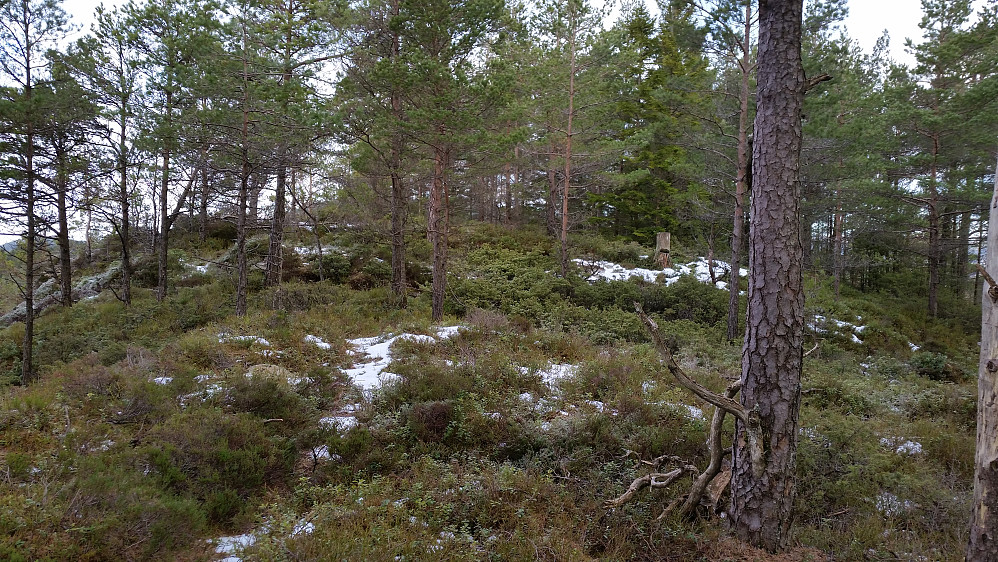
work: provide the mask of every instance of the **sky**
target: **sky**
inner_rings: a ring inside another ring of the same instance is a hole
[[[852,0],[848,1],[850,14],[845,24],[850,36],[856,40],[864,51],[871,52],[876,41],[885,29],[889,31],[891,38],[891,57],[900,62],[912,63],[913,59],[905,51],[903,47],[906,36],[919,42],[921,34],[918,24],[921,18],[920,0]],[[108,7],[123,3],[123,0],[63,0],[62,6],[83,32],[89,28],[94,10],[102,1]],[[987,0],[977,0],[976,5],[980,5]],[[648,4],[655,4],[654,0],[648,0]]]

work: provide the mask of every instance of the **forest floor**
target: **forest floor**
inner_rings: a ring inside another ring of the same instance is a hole
[[[698,252],[675,248],[678,266],[658,273],[643,247],[588,237],[574,239],[575,272],[558,278],[556,241],[538,232],[471,224],[454,230],[446,322],[430,323],[426,240],[413,239],[413,296],[407,309],[397,309],[387,287],[386,249],[345,232],[325,237],[322,262],[308,244],[288,248],[287,280],[280,288],[264,288],[259,273],[253,275],[249,314],[234,316],[229,248],[224,241],[182,245],[170,254],[175,291],[161,304],[152,295],[154,263],[140,259],[135,303],[126,309],[110,293],[44,314],[37,323],[40,381],[29,387],[15,386],[22,324],[0,330],[0,334],[0,559],[357,560],[959,560],[965,538],[974,445],[975,308],[953,299],[949,318],[930,320],[904,292],[861,293],[846,286],[838,299],[822,274],[807,278],[808,355],[804,372],[794,548],[776,556],[761,552],[725,537],[723,519],[705,506],[694,520],[655,520],[667,504],[684,493],[689,480],[642,494],[615,510],[603,506],[648,470],[642,462],[667,453],[704,468],[710,409],[670,380],[633,309],[635,300],[656,318],[686,372],[717,392],[740,374],[740,343],[726,340],[727,276],[720,261],[713,273]],[[98,275],[114,262],[96,260],[83,274]],[[266,245],[250,242],[256,260]]]

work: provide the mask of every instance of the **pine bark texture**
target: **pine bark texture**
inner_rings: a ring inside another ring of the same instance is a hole
[[[745,24],[742,48],[742,57],[739,63],[741,78],[739,93],[739,115],[735,204],[732,235],[732,253],[729,276],[729,305],[727,323],[727,338],[733,341],[738,335],[739,284],[740,278],[739,273],[744,243],[744,217],[745,199],[750,179],[748,128],[750,85],[749,81],[751,69],[750,56],[750,41],[752,25],[752,3],[747,1],[745,9]]]
[[[759,414],[762,456],[753,462],[745,426],[739,424],[734,447],[731,507],[731,527],[739,539],[773,552],[787,546],[795,487],[795,471],[802,362],[803,324],[802,249],[799,212],[799,162],[802,135],[801,112],[805,82],[801,59],[802,0],[760,0],[757,113],[754,138],[750,214],[748,312],[742,363],[742,406]]]
[[[966,560],[970,562],[988,562],[998,560],[998,306],[994,297],[998,296],[998,289],[983,290],[981,349],[979,367],[977,429],[974,486],[974,498]],[[986,266],[993,274],[998,264],[998,177],[996,177],[988,225]]]

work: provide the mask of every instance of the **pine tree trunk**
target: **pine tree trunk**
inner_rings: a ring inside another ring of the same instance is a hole
[[[25,209],[27,224],[25,262],[25,329],[22,346],[22,366],[21,376],[23,383],[27,384],[34,381],[33,355],[34,315],[35,317],[33,295],[35,282],[34,267],[34,255],[36,239],[36,228],[34,212],[35,196],[35,178],[33,166],[34,152],[34,137],[33,116],[29,109],[27,122],[25,154],[26,176]],[[32,96],[32,79],[29,55],[26,67],[25,99],[30,107]],[[24,2],[25,19],[27,19],[27,2]]]
[[[547,174],[548,184],[548,194],[546,210],[546,225],[549,236],[553,236],[558,233],[557,220],[557,207],[559,203],[557,176],[557,172],[555,167],[556,159],[556,146],[552,137],[549,144],[549,153]]]
[[[392,115],[396,122],[392,140],[389,166],[391,178],[391,198],[390,202],[391,226],[391,258],[392,274],[390,283],[392,292],[398,300],[399,305],[403,308],[407,306],[407,285],[405,231],[409,199],[409,195],[403,181],[401,170],[403,143],[402,133],[399,128],[402,117],[402,100],[400,94],[394,86],[391,95]],[[400,56],[400,37],[394,32],[391,56],[393,60]],[[397,17],[401,11],[397,0],[392,5],[392,14]]]
[[[276,173],[276,182],[274,208],[270,233],[268,254],[266,263],[265,284],[269,286],[280,285],[281,281],[283,261],[283,239],[286,222],[286,182],[288,168],[286,164],[286,149],[282,148]]]
[[[974,499],[966,557],[967,562],[992,562],[998,559],[998,290],[992,285],[990,290],[983,290],[981,347],[979,365],[977,428],[974,485]],[[998,182],[997,173],[991,202],[988,226],[986,266],[994,278],[998,272]]]
[[[935,318],[938,314],[938,289],[940,282],[941,252],[940,220],[939,209],[939,197],[937,181],[938,171],[935,157],[938,153],[938,143],[934,142],[933,155],[933,161],[931,167],[929,185],[929,197],[927,201],[928,229],[929,277],[928,300],[928,310],[930,317]]]
[[[434,150],[434,165],[432,186],[430,196],[428,219],[428,232],[433,251],[432,270],[432,321],[442,321],[443,313],[443,308],[446,286],[447,237],[448,221],[446,199],[446,186],[444,177],[447,164],[448,155],[446,150],[438,146]]]
[[[73,302],[72,291],[72,276],[71,253],[68,219],[67,198],[68,182],[61,164],[57,177],[57,206],[58,224],[57,241],[60,253],[59,264],[59,275],[61,295],[61,305],[65,307],[71,307]]]
[[[745,9],[745,26],[742,46],[742,58],[739,62],[741,81],[739,93],[739,116],[735,204],[732,235],[732,255],[730,263],[729,288],[729,301],[727,323],[727,338],[732,341],[739,336],[738,327],[739,290],[741,254],[744,243],[744,212],[745,198],[750,180],[750,160],[748,134],[750,59],[750,45],[752,13],[752,2],[747,2]]]
[[[575,35],[574,21],[572,21],[568,46],[570,53],[568,100],[564,177],[564,188],[562,194],[562,207],[560,246],[561,276],[566,277],[568,269],[568,249],[569,201],[571,178],[573,127],[575,87],[576,60],[575,45],[576,33]]]
[[[169,182],[171,157],[170,140],[164,140],[165,144],[163,151],[163,167],[160,192],[160,234],[158,238],[158,275],[157,300],[161,302],[165,299],[168,287],[168,256],[170,223],[169,212]],[[166,89],[166,109],[168,121],[172,115],[172,90]]]
[[[801,58],[802,0],[760,0],[759,13],[758,92],[752,178],[747,329],[743,353],[741,402],[747,409],[758,412],[762,441],[761,458],[753,459],[746,428],[739,423],[734,448],[731,489],[731,525],[738,538],[772,552],[787,546],[795,488],[795,471],[802,362],[803,320],[802,248],[799,213],[799,162],[801,146],[801,109],[805,84]]]

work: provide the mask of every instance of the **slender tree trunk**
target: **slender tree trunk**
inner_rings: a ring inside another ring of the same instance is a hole
[[[274,210],[271,224],[268,254],[266,264],[265,285],[270,286],[280,285],[283,266],[283,240],[286,223],[286,186],[287,180],[286,150],[282,146],[276,173],[276,184]]]
[[[429,238],[433,249],[432,278],[432,321],[442,321],[446,284],[448,212],[446,202],[446,191],[445,174],[448,158],[448,151],[437,145],[434,149],[434,167],[428,217]],[[441,138],[445,132],[441,126]]]
[[[171,139],[164,139],[163,158],[163,166],[159,198],[160,214],[160,233],[158,241],[158,277],[157,300],[161,302],[165,299],[168,287],[168,256],[170,223],[169,210],[169,188],[171,153]],[[172,89],[168,88],[165,95],[166,97],[165,104],[168,122],[168,127],[172,122]]]
[[[750,60],[750,46],[752,10],[752,2],[746,2],[744,35],[742,45],[742,57],[739,63],[741,78],[739,93],[739,115],[735,204],[732,237],[732,253],[729,276],[729,301],[727,323],[727,338],[732,341],[739,336],[738,329],[739,289],[741,254],[744,243],[744,214],[745,198],[750,180],[750,162],[748,128],[750,85],[749,81],[751,69]]]
[[[395,121],[390,153],[391,199],[391,261],[392,268],[391,289],[401,307],[405,308],[407,304],[407,283],[405,229],[408,214],[409,194],[402,177],[401,168],[404,138],[400,129],[403,116],[401,95],[397,87],[392,87],[391,95],[392,114]],[[400,56],[400,38],[394,31],[391,56],[394,61]],[[393,15],[397,17],[401,11],[397,0],[392,4]]]
[[[556,145],[552,136],[549,145],[549,153],[547,173],[548,185],[548,198],[546,209],[546,223],[548,234],[552,236],[558,234],[557,219],[557,213],[556,209],[559,201],[558,193],[557,172],[555,167],[556,159]],[[549,134],[552,134],[549,130]]]
[[[835,195],[837,202],[836,212],[834,216],[833,249],[833,281],[835,298],[838,298],[840,294],[840,287],[842,279],[843,265],[843,216],[841,199],[839,201],[839,193],[837,189]]]
[[[566,277],[568,268],[568,250],[569,202],[571,175],[574,106],[576,62],[575,43],[576,35],[573,21],[572,21],[568,46],[570,53],[568,103],[565,156],[564,181],[564,188],[562,194],[562,208],[560,245],[561,251],[561,276]]]
[[[127,133],[127,99],[123,99],[121,109],[120,134],[118,141],[118,194],[121,210],[121,224],[118,230],[119,238],[122,245],[122,289],[121,299],[126,306],[130,306],[132,301],[131,288],[132,265],[130,248],[131,244],[130,233],[130,194],[128,188]]]
[[[200,168],[199,173],[201,179],[200,186],[198,209],[199,239],[203,244],[207,238],[208,214],[208,206],[210,193],[209,189],[207,162],[203,161]],[[208,155],[204,154],[205,160]]]
[[[30,107],[32,100],[32,81],[30,61],[30,55],[26,70],[25,100],[29,106],[25,143],[26,187],[25,197],[27,226],[25,257],[25,327],[22,348],[22,381],[26,384],[34,382],[33,353],[34,317],[35,316],[33,295],[35,283],[34,258],[36,239],[36,225],[34,212],[35,196],[35,177],[33,165],[34,153],[34,137],[33,114]],[[28,17],[28,5],[25,0],[24,5],[25,22]],[[27,29],[25,34],[27,39]]]
[[[936,159],[938,152],[938,141],[933,138],[933,158],[930,171],[929,196],[927,203],[928,226],[929,232],[929,273],[928,308],[929,316],[935,318],[938,314],[938,289],[940,282],[941,247],[939,204],[939,196],[937,180],[938,169]]]
[[[789,535],[795,489],[795,471],[802,362],[803,318],[802,248],[800,230],[799,205],[800,198],[799,161],[801,146],[801,109],[805,84],[801,58],[802,0],[760,0],[759,11],[758,89],[752,180],[747,329],[743,353],[741,402],[747,409],[758,412],[762,449],[760,457],[753,459],[753,448],[749,446],[747,429],[739,422],[734,447],[731,492],[731,526],[738,538],[773,552],[786,546]]]
[[[237,279],[235,312],[237,316],[244,316],[247,310],[248,266],[246,252],[246,237],[251,168],[249,158],[249,84],[247,42],[245,23],[243,23],[242,34],[242,46],[243,50],[242,67],[243,72],[242,81],[243,92],[242,103],[242,114],[241,145],[240,149],[241,163],[240,184],[238,194],[237,227],[237,243],[236,247],[237,263]]]
[[[979,366],[977,427],[974,484],[974,496],[966,558],[967,562],[992,562],[998,559],[998,290],[992,285],[990,289],[983,291],[982,314],[982,330]],[[995,184],[991,201],[987,239],[987,250],[986,265],[993,278],[998,276],[998,203],[998,166],[996,166]]]
[[[60,253],[59,264],[59,274],[61,297],[61,305],[65,307],[71,307],[73,302],[72,291],[72,272],[70,238],[69,233],[67,200],[68,182],[64,169],[64,165],[60,164],[57,174],[57,206],[58,224],[57,241]]]

